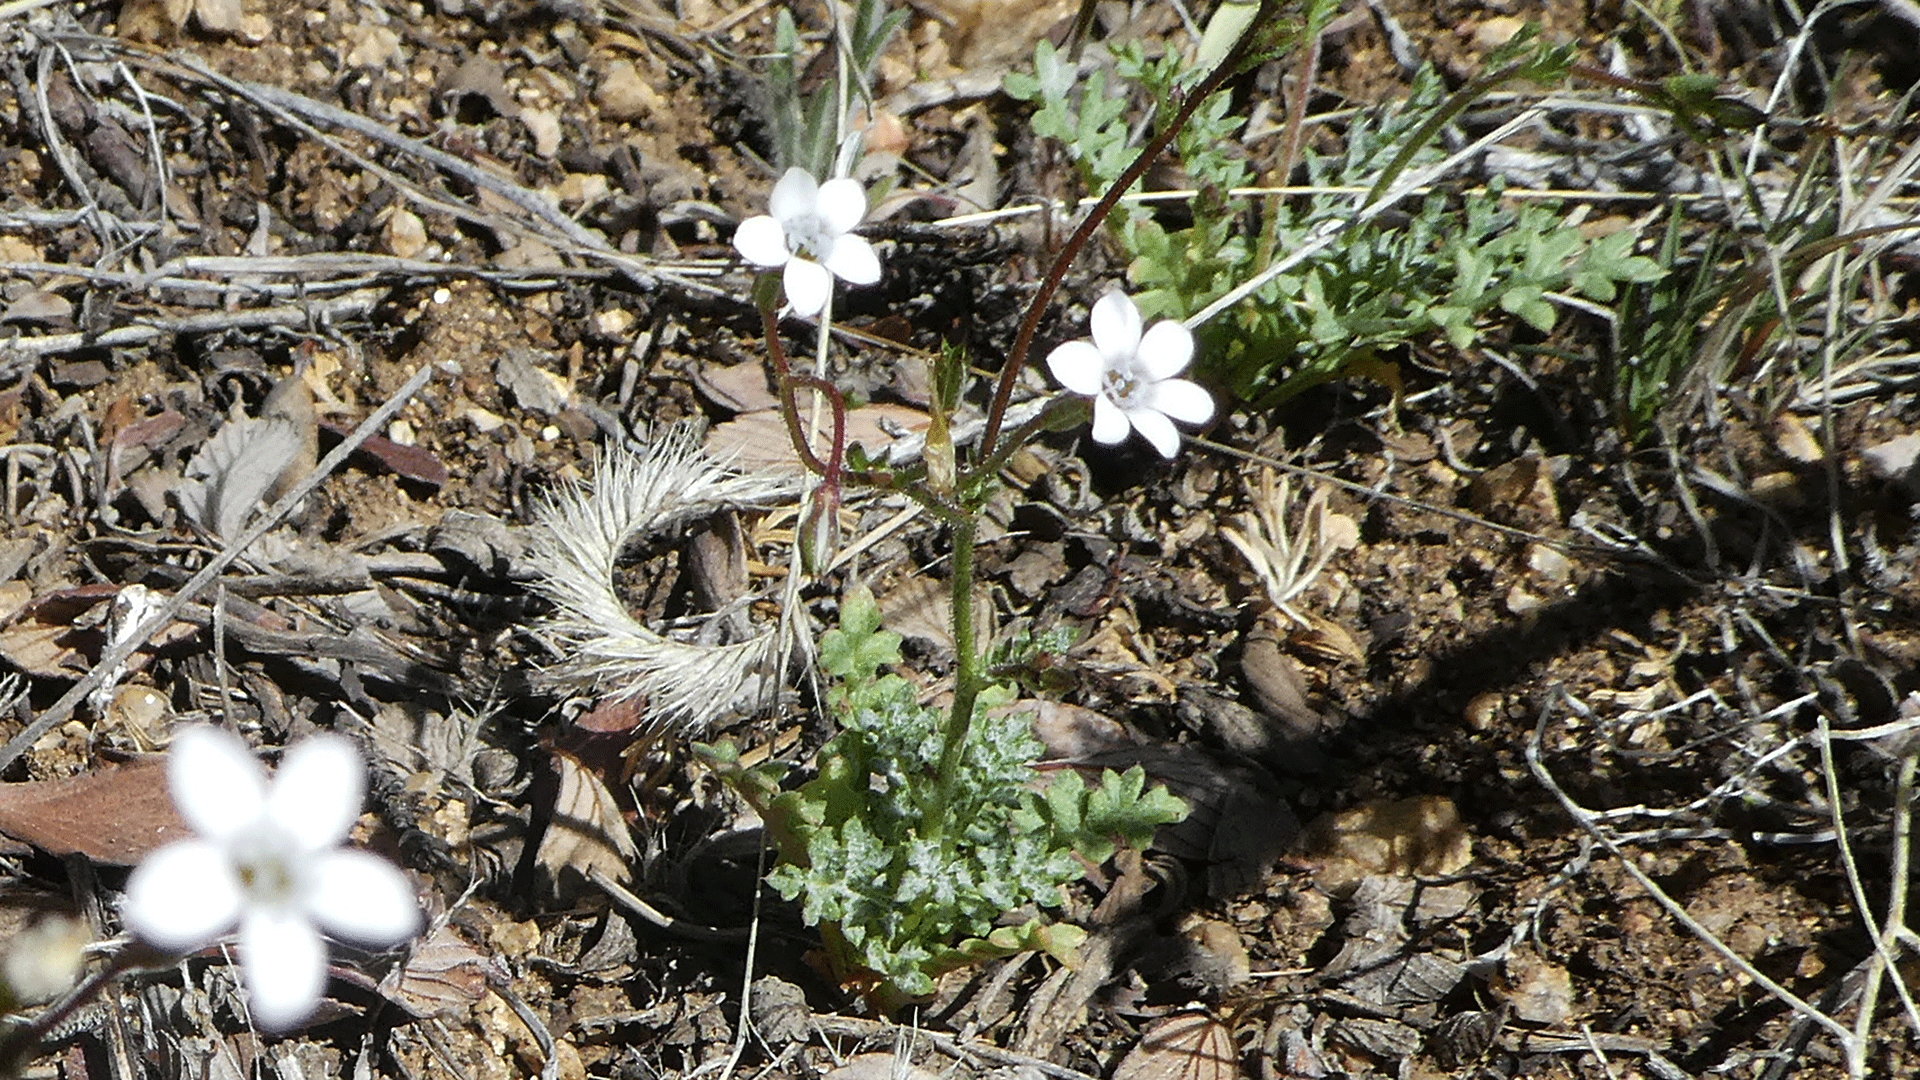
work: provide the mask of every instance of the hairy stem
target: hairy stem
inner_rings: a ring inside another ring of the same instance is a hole
[[[941,751],[932,799],[923,808],[922,835],[935,840],[941,839],[981,685],[982,677],[973,619],[974,551],[977,524],[973,515],[965,515],[952,524],[952,577],[951,584],[952,628],[957,660],[952,706],[942,734]]]

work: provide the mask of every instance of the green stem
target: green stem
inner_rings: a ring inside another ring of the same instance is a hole
[[[952,630],[957,657],[953,703],[942,734],[941,752],[932,799],[923,807],[922,835],[933,840],[941,839],[982,681],[973,617],[974,551],[977,525],[971,514],[952,524]]]

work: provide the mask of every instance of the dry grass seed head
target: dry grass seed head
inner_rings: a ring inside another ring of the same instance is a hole
[[[740,475],[704,453],[692,428],[678,428],[640,452],[612,451],[593,482],[575,485],[551,497],[538,518],[533,560],[543,576],[535,587],[558,608],[534,629],[559,658],[540,674],[540,682],[558,692],[621,699],[645,697],[651,708],[650,727],[697,731],[724,709],[756,706],[778,682],[798,631],[791,604],[783,604],[780,625],[747,641],[717,646],[678,641],[651,630],[632,616],[613,585],[616,562],[624,545],[636,536],[678,525],[722,510],[757,508],[794,497],[798,489],[794,478]]]

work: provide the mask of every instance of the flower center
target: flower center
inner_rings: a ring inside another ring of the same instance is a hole
[[[303,891],[304,874],[299,862],[300,844],[282,829],[268,822],[262,822],[232,837],[229,848],[229,858],[248,904],[268,908],[283,908],[295,904]]]
[[[812,258],[817,261],[823,260],[830,245],[830,237],[823,221],[815,214],[804,214],[783,223],[785,236],[790,254]]]
[[[1147,384],[1146,380],[1141,379],[1130,369],[1118,369],[1110,368],[1103,373],[1103,393],[1122,409],[1135,409],[1143,406],[1143,399]]]

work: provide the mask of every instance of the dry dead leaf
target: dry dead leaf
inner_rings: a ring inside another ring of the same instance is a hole
[[[1048,699],[1022,699],[1004,707],[1009,711],[1031,713],[1034,734],[1043,744],[1043,760],[1080,760],[1104,753],[1120,751],[1138,744],[1138,739],[1123,725],[1092,709]]]
[[[1308,831],[1308,851],[1321,862],[1316,878],[1321,887],[1338,894],[1370,875],[1441,877],[1457,873],[1473,862],[1472,841],[1452,801],[1442,796],[1422,796],[1399,800],[1375,800],[1345,812],[1320,818]]]
[[[19,322],[41,324],[71,324],[74,309],[72,303],[58,294],[45,289],[35,289],[24,293],[12,302],[0,316],[0,323]]]
[[[187,479],[177,490],[183,512],[200,527],[225,541],[239,536],[258,507],[283,474],[300,466],[300,456],[308,444],[306,435],[287,418],[242,418],[227,422],[194,456],[187,468]]]
[[[825,1080],[940,1080],[940,1074],[916,1065],[893,1053],[867,1053],[849,1058],[845,1064],[826,1073]]]
[[[19,607],[0,634],[0,658],[27,674],[37,677],[71,680],[87,673],[100,654],[106,633],[110,602],[120,594],[122,587],[111,583],[52,590]],[[154,637],[149,649],[189,638],[200,632],[193,623],[176,621]],[[129,661],[129,671],[143,667],[150,652],[142,650]],[[17,585],[0,593],[0,607],[6,606]]]
[[[1230,1027],[1207,1013],[1195,1011],[1176,1014],[1157,1021],[1146,1029],[1140,1041],[1115,1067],[1112,1080],[1234,1080],[1239,1074],[1239,1054]]]
[[[473,949],[450,925],[442,925],[415,946],[404,964],[391,970],[379,983],[380,993],[418,1019],[431,1016],[446,1018],[462,1017],[472,1005],[486,996],[489,976],[505,979],[508,975],[498,960]]]
[[[777,408],[779,398],[770,387],[767,371],[760,364],[744,363],[726,366],[711,364],[700,366],[693,373],[694,386],[714,405],[736,413],[747,413]]]
[[[777,408],[746,413],[711,428],[704,445],[707,453],[741,471],[752,472],[771,470],[800,473],[805,471],[793,447],[784,418]],[[848,445],[858,443],[875,456],[886,450],[900,434],[923,434],[931,422],[924,411],[899,404],[877,403],[846,411]]]
[[[153,757],[118,765],[108,765],[68,778],[0,785],[0,832],[60,857],[76,853],[100,864],[133,865],[162,844],[191,836],[191,830],[177,816],[167,786],[165,758]]]
[[[434,489],[444,486],[450,478],[449,468],[434,452],[424,447],[404,444],[384,436],[374,435],[365,439],[356,450],[351,460],[357,465],[384,469],[409,482]],[[342,439],[351,433],[353,427],[333,421],[324,421],[319,425],[322,430]]]
[[[1002,0],[920,0],[916,7],[937,21],[952,58],[961,69],[1015,65],[1031,59],[1034,43],[1051,32],[1058,25],[1072,16],[1079,6],[1078,0],[1042,0],[1036,3],[1009,4]]]
[[[638,852],[620,806],[599,775],[571,753],[555,750],[552,757],[559,774],[559,786],[553,813],[536,852],[536,863],[553,879],[558,881],[562,870],[571,869],[583,877],[596,868],[613,880],[626,881]]]
[[[193,13],[198,24],[202,30],[215,34],[237,36],[242,32],[244,14],[242,0],[193,0]]]

